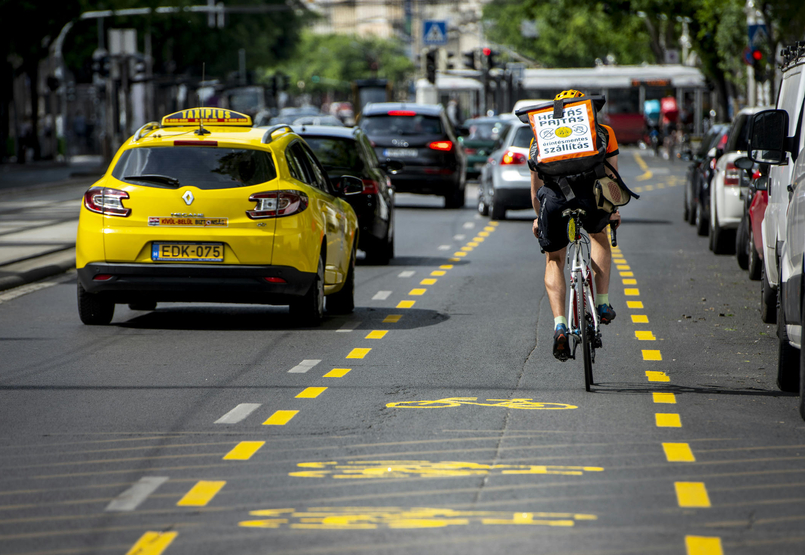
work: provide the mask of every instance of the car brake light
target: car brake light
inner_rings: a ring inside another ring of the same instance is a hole
[[[452,149],[453,145],[452,141],[435,141],[428,144],[428,148],[439,151],[449,151]]]
[[[753,181],[756,180],[761,177],[761,173],[759,170],[755,170],[752,175],[752,179]]]
[[[393,116],[415,116],[417,115],[415,111],[405,110],[392,110],[388,112],[388,115]]]
[[[732,186],[739,185],[740,181],[740,176],[741,170],[732,163],[727,163],[725,172],[724,185],[727,186]]]
[[[503,156],[501,160],[501,165],[521,165],[527,163],[527,159],[525,155],[521,153],[516,152],[509,150]]]
[[[477,153],[477,149],[473,148],[465,147],[464,149],[465,153],[469,155],[473,155]]]
[[[369,179],[363,179],[363,190],[361,194],[369,195],[370,194],[379,194],[379,189],[376,181]]]
[[[261,219],[287,216],[301,212],[307,208],[308,204],[308,198],[306,194],[301,191],[291,190],[283,191],[256,193],[249,196],[249,201],[256,202],[255,209],[246,211],[247,216],[251,219]]]
[[[113,276],[109,274],[98,274],[92,278],[95,281],[106,281],[111,280]]]
[[[270,283],[275,284],[287,284],[287,281],[282,278],[278,277],[265,277],[263,278],[266,282]]]
[[[710,162],[710,168],[713,170],[715,170],[717,164],[717,160],[716,158],[712,158]]]
[[[131,209],[123,207],[122,200],[130,198],[128,193],[124,191],[105,187],[92,187],[84,193],[84,206],[89,210],[96,213],[107,215],[126,217],[130,215]]]

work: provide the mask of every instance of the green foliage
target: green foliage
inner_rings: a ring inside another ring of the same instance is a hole
[[[652,60],[648,34],[639,19],[615,13],[605,4],[575,0],[557,0],[549,3],[536,0],[509,0],[505,2],[495,2],[487,4],[484,9],[484,17],[489,25],[488,36],[494,42],[507,46],[547,67],[589,67],[594,65],[597,58],[604,59],[611,54],[619,64],[634,64]],[[523,38],[520,31],[520,25],[523,20],[536,20],[539,33],[539,38]]]
[[[406,55],[402,44],[396,41],[370,37],[365,38],[354,36],[332,34],[328,35],[317,35],[310,32],[303,33],[293,56],[289,57],[286,62],[267,70],[268,75],[278,69],[290,76],[291,85],[304,80],[306,93],[318,93],[328,91],[335,91],[346,95],[350,90],[350,82],[356,79],[371,78],[386,78],[395,83],[404,82],[413,70],[413,65]]]

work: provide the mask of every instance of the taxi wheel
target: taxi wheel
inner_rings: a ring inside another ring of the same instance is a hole
[[[327,296],[327,312],[335,314],[348,314],[353,312],[355,305],[354,301],[355,273],[355,249],[353,248],[348,271],[344,285],[338,292]]]
[[[289,307],[292,318],[300,325],[313,326],[319,325],[323,319],[324,307],[324,259],[320,256],[318,267],[317,274],[310,288],[306,294],[298,300],[291,303]]]
[[[77,295],[79,316],[82,322],[87,325],[108,325],[112,320],[114,315],[115,305],[113,302],[101,298],[97,295],[88,293],[79,282],[77,285]]]

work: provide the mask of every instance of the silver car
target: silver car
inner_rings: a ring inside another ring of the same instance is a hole
[[[492,220],[500,220],[505,218],[506,210],[526,209],[532,207],[530,184],[531,174],[527,163],[529,150],[533,136],[531,127],[518,121],[512,124],[505,137],[500,148],[491,154],[481,172],[479,187],[478,212],[484,215],[489,215]]]

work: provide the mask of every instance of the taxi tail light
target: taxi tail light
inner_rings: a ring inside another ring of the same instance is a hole
[[[522,165],[527,163],[527,159],[525,155],[521,153],[508,150],[503,156],[501,160],[501,165]]]
[[[361,194],[367,195],[372,194],[379,194],[379,190],[378,185],[376,181],[371,179],[363,179],[363,190]]]
[[[263,279],[267,282],[273,284],[287,284],[287,282],[285,279],[278,277],[264,277]]]
[[[452,150],[453,146],[453,141],[435,141],[428,144],[428,148],[439,151],[444,151],[446,152]]]
[[[306,194],[300,191],[288,190],[283,191],[256,193],[249,197],[249,201],[256,202],[255,209],[246,211],[247,216],[251,219],[262,219],[289,216],[301,212],[307,208],[308,204],[308,198]]]
[[[732,163],[727,163],[725,173],[724,186],[736,186],[740,184],[740,176],[741,170]]]
[[[99,214],[126,217],[131,214],[131,209],[123,207],[122,200],[130,198],[128,193],[124,191],[110,188],[100,187],[92,187],[84,193],[84,206],[89,210]]]

